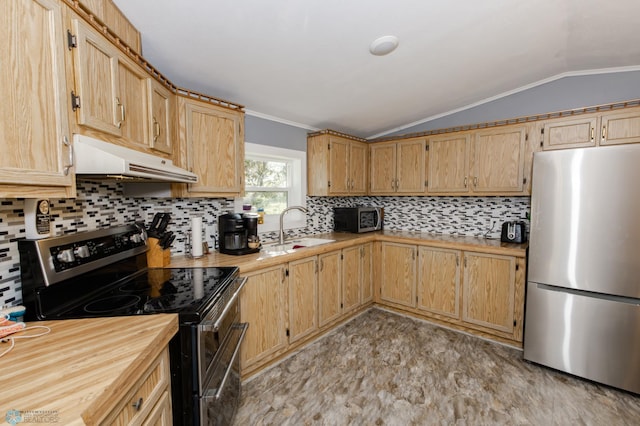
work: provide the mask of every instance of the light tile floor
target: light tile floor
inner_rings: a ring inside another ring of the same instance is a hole
[[[525,425],[640,425],[640,396],[596,384],[523,361],[521,351],[378,309],[371,309],[275,366],[244,383],[242,401],[235,420],[236,425]]]

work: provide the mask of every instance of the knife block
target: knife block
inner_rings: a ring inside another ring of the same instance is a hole
[[[147,266],[151,268],[164,267],[168,266],[170,263],[170,249],[163,249],[159,244],[159,239],[150,237],[147,241],[147,244],[149,248],[147,252]]]

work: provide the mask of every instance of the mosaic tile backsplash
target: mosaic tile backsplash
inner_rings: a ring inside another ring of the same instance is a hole
[[[333,228],[333,207],[363,205],[380,206],[385,208],[385,229],[499,238],[501,223],[506,220],[523,219],[527,216],[530,206],[529,197],[307,197],[307,227],[287,232],[288,237],[330,232]],[[84,231],[141,221],[148,224],[156,212],[171,213],[172,219],[168,229],[179,235],[171,248],[172,255],[183,254],[191,217],[198,216],[203,218],[207,243],[213,248],[217,237],[217,216],[234,209],[233,200],[201,198],[133,198],[124,196],[122,183],[108,181],[102,182],[77,180],[77,199],[51,199],[52,225],[52,235],[56,236],[79,231]],[[22,301],[17,240],[25,238],[24,199],[0,199],[0,306],[17,304]],[[260,233],[261,241],[277,241],[277,232]]]

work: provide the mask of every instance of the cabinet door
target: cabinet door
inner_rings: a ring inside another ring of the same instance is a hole
[[[318,301],[317,270],[317,257],[303,259],[289,263],[289,342],[290,344],[312,333],[318,329],[318,312],[317,305]]]
[[[463,305],[462,319],[467,322],[491,328],[508,333],[514,333],[514,303],[515,281],[515,257],[464,252],[464,264]]]
[[[114,46],[81,19],[77,18],[72,20],[73,28],[77,38],[77,48],[73,49],[74,57],[75,91],[80,98],[80,106],[77,110],[77,120],[78,124],[117,136],[122,136],[122,99],[118,98],[119,85],[118,80],[118,52]]]
[[[425,189],[425,182],[426,178],[425,169],[425,163],[426,139],[413,140],[398,142],[396,146],[397,154],[397,160],[396,175],[397,183],[396,192],[401,193],[423,193]]]
[[[243,113],[197,101],[180,98],[185,113],[181,115],[181,135],[187,156],[187,168],[199,176],[199,182],[188,185],[188,193],[196,196],[209,195],[223,195],[240,194],[243,190],[244,161],[243,138]]]
[[[342,301],[343,313],[346,313],[357,308],[360,303],[360,280],[362,276],[362,255],[361,246],[355,246],[342,250]]]
[[[0,183],[18,185],[40,185],[46,187],[72,187],[75,179],[70,171],[70,148],[68,114],[68,93],[66,84],[64,59],[65,49],[63,42],[66,36],[62,20],[62,11],[59,2],[51,0],[15,0],[0,2],[0,95],[4,101],[0,105],[0,138],[4,146],[0,158]],[[19,196],[26,197],[30,190],[25,189]]]
[[[150,128],[149,133],[148,144],[152,149],[169,154],[173,154],[172,138],[173,140],[173,117],[172,113],[173,95],[167,88],[152,78],[147,78],[147,90],[149,109],[148,107],[149,114],[148,121]]]
[[[170,426],[172,423],[172,415],[171,398],[168,390],[163,393],[160,399],[153,408],[149,415],[144,419],[143,426]]]
[[[469,165],[470,134],[454,134],[446,136],[430,138],[429,143],[428,192],[433,193],[467,193],[469,190],[469,179],[468,175]]]
[[[370,168],[370,193],[395,193],[396,185],[396,167],[397,163],[396,152],[396,147],[395,143],[391,144],[381,144],[372,144],[370,148],[371,167]]]
[[[460,271],[460,252],[456,250],[441,249],[426,247],[419,247],[419,254],[418,281],[417,287],[418,299],[418,308],[433,313],[459,319]]]
[[[247,274],[248,280],[244,287],[240,296],[241,321],[250,323],[241,347],[241,368],[243,369],[287,346],[286,325],[286,303],[285,266],[279,266]]]
[[[476,132],[473,147],[472,188],[473,192],[493,192],[498,193],[523,192],[524,155],[526,134],[526,127],[509,127],[486,131]]]
[[[129,60],[121,57],[118,61],[118,87],[116,99],[116,105],[119,110],[119,125],[122,133],[122,137],[128,141],[146,146],[148,140],[147,131],[148,114],[147,107],[147,75],[140,67]]]
[[[410,307],[416,307],[416,246],[386,242],[383,242],[381,247],[382,251],[381,279],[381,293],[380,298],[385,301]]]
[[[598,128],[597,121],[597,117],[586,117],[568,120],[566,119],[552,120],[545,123],[542,130],[543,150],[585,147],[591,147],[596,145],[596,132]]]
[[[372,259],[373,255],[373,243],[367,243],[361,246],[362,265],[361,268],[361,287],[360,291],[361,299],[361,304],[369,303],[373,301],[373,263]]]
[[[603,114],[602,119],[601,138],[600,145],[611,145],[631,143],[640,143],[640,108],[634,108],[633,110],[625,112],[608,114]]]
[[[318,282],[319,325],[321,327],[340,317],[342,311],[341,306],[341,251],[335,251],[318,256],[319,265]]]
[[[353,195],[365,195],[367,191],[367,178],[369,173],[368,162],[368,144],[352,141],[350,144],[349,160],[350,178],[350,193]]]
[[[330,194],[347,194],[349,191],[349,177],[348,173],[349,159],[349,143],[345,140],[334,137],[330,137],[330,147],[329,151],[330,159],[329,163],[330,165],[330,185],[329,190]]]

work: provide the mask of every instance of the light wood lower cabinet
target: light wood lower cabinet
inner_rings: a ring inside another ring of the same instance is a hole
[[[339,250],[318,256],[319,268],[318,276],[319,290],[319,323],[321,327],[335,320],[341,316],[342,310],[342,299],[341,295],[342,279],[342,272],[341,251]]]
[[[511,334],[514,329],[514,311],[516,258],[508,256],[464,252],[464,287],[462,301],[462,317],[463,321],[494,329],[503,332]]]
[[[288,270],[288,288],[289,292],[288,299],[289,302],[288,307],[289,319],[288,323],[289,339],[290,344],[313,333],[318,330],[318,280],[317,276],[318,266],[318,260],[316,256],[312,257],[303,259],[289,263]]]
[[[460,272],[460,261],[461,253],[457,250],[443,249],[427,247],[418,247],[418,279],[417,290],[418,296],[417,305],[418,309],[458,319],[460,318],[459,306],[461,277]]]
[[[141,373],[134,385],[116,405],[112,412],[100,423],[116,426],[122,426],[134,424],[167,425],[172,421],[170,390],[170,372],[168,347],[156,359],[148,370]]]
[[[379,303],[394,308],[472,333],[518,345],[522,342],[524,295],[525,259],[518,257],[417,245],[381,242],[380,284]]]
[[[286,325],[287,290],[285,281],[286,265],[277,266],[245,275],[248,279],[240,296],[241,321],[249,324],[241,349],[240,359],[241,369],[244,369],[287,346]]]
[[[416,306],[416,246],[389,242],[382,242],[381,276],[380,279],[382,283],[380,300],[412,308]]]
[[[314,338],[318,334],[328,330],[372,302],[372,242],[305,258],[243,275],[248,278],[240,296],[241,319],[249,324],[241,350],[241,368],[243,376],[252,373]]]

